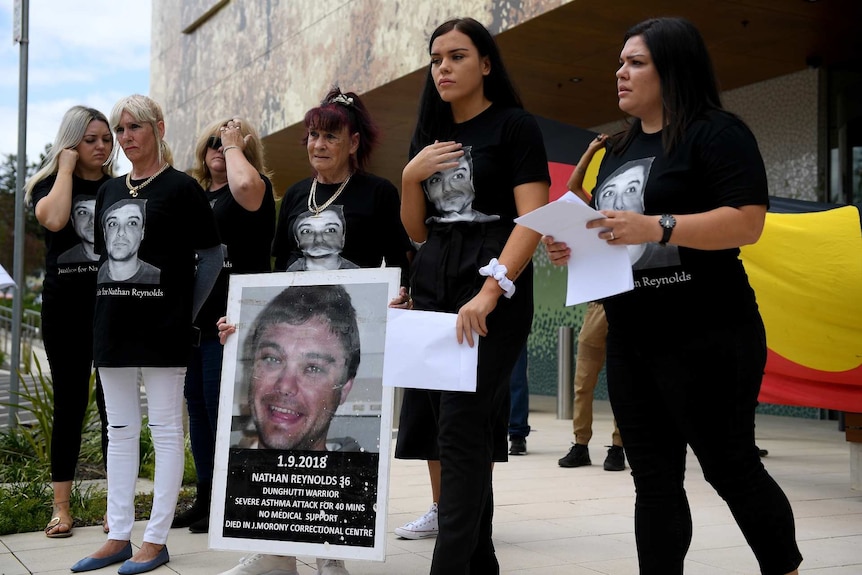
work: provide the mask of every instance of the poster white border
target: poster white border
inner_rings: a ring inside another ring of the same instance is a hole
[[[312,272],[284,272],[260,274],[236,274],[230,276],[227,310],[228,321],[236,325],[237,331],[228,338],[224,349],[210,518],[209,547],[215,549],[282,555],[384,561],[390,462],[393,416],[393,389],[382,385],[383,356],[388,301],[399,295],[400,271],[396,268],[366,268]],[[367,356],[377,356],[365,378],[376,378],[380,389],[379,443],[373,547],[360,546],[236,537],[223,535],[229,456],[232,446],[231,431],[235,408],[239,352],[255,315],[276,295],[289,286],[342,285],[351,296],[360,329],[361,356],[360,371]],[[249,288],[264,288],[261,293],[272,293],[268,299],[262,298],[256,301],[243,301],[243,292]],[[385,301],[380,297],[367,298],[369,287],[376,295],[377,289],[369,284],[380,284],[386,295]],[[257,308],[252,317],[248,311]]]

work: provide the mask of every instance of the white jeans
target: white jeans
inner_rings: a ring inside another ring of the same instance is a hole
[[[184,462],[184,435],[182,423],[183,389],[186,367],[157,368],[145,367],[100,368],[99,372],[104,390],[108,424],[108,458],[107,462],[108,492],[107,512],[110,529],[109,539],[129,541],[134,521],[134,500],[139,467],[140,435],[142,420],[138,382],[138,370],[142,373],[147,398],[149,425],[155,451],[154,493],[150,519],[145,530],[143,541],[157,544],[165,544],[172,521],[183,476]]]

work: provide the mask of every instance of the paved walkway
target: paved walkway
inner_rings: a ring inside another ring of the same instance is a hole
[[[593,467],[562,470],[555,461],[567,451],[571,435],[571,421],[557,420],[552,398],[536,397],[529,419],[534,431],[528,438],[529,454],[498,465],[495,472],[495,544],[504,575],[635,575],[637,570],[633,532],[633,488],[629,472],[604,472],[601,466],[605,452],[602,446],[611,436],[611,418],[608,403],[598,402],[592,451]],[[800,572],[804,575],[862,575],[862,492],[850,490],[849,448],[835,422],[762,416],[758,418],[758,444],[770,452],[764,463],[788,495],[795,510],[799,543],[805,559]],[[758,574],[757,564],[723,502],[705,482],[694,458],[690,458],[687,486],[694,517],[694,535],[686,566],[686,575]],[[431,502],[425,463],[392,460],[386,563],[347,561],[351,575],[427,575],[435,541],[411,541],[396,539],[391,530],[425,511]],[[99,527],[77,528],[74,537],[52,541],[37,533],[0,536],[0,575],[67,575],[71,564],[96,549],[105,538]],[[242,554],[208,550],[206,536],[174,529],[168,543],[172,560],[153,574],[214,575],[233,566]],[[132,542],[141,543],[143,523],[136,526]],[[315,575],[315,569],[304,564],[300,568],[301,575]],[[103,575],[116,572],[116,566],[92,573]],[[313,558],[299,557],[306,563],[314,564]]]

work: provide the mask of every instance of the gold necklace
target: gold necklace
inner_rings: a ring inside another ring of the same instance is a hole
[[[169,165],[168,163],[164,163],[159,170],[139,185],[132,186],[131,181],[131,171],[127,174],[125,182],[131,196],[135,199],[138,195],[138,192],[149,184],[158,176],[167,169]]]
[[[347,178],[343,182],[334,193],[322,206],[318,206],[316,199],[316,188],[318,182],[316,176],[313,180],[311,186],[307,203],[308,211],[317,216],[332,204],[337,197],[341,194],[350,180],[352,174],[348,174]]]

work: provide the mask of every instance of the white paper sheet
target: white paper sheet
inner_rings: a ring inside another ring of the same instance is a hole
[[[434,390],[475,392],[476,388],[478,353],[478,336],[474,335],[474,346],[470,347],[466,342],[459,345],[456,338],[456,314],[414,310],[408,310],[388,308],[383,371],[383,386],[413,388]]]
[[[632,266],[626,245],[613,246],[598,237],[599,229],[586,229],[586,223],[603,217],[600,213],[587,205],[570,191],[557,200],[515,219],[516,223],[532,229],[544,235],[551,236],[557,241],[566,243],[571,250],[568,266],[566,305],[570,306],[611,296],[634,289]]]

